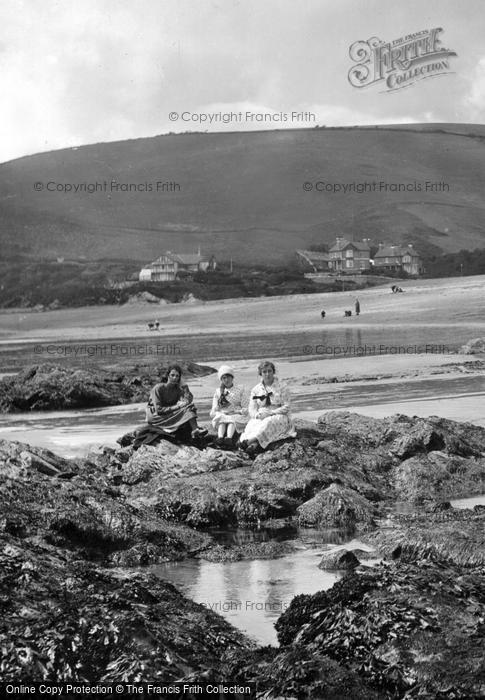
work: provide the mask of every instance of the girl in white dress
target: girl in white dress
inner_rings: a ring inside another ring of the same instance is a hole
[[[220,386],[214,393],[210,416],[212,419],[212,425],[218,432],[217,442],[220,446],[229,447],[233,445],[233,439],[236,432],[241,433],[248,419],[248,410],[247,405],[248,401],[247,394],[245,387],[234,383],[234,371],[229,365],[222,365],[218,371],[218,377],[220,381]]]
[[[251,453],[257,453],[260,448],[265,449],[275,441],[290,437],[296,437],[296,432],[290,414],[290,393],[288,387],[277,379],[275,375],[275,367],[272,362],[264,361],[258,367],[258,372],[262,379],[251,391],[249,405],[249,413],[250,419],[240,439],[242,448]]]

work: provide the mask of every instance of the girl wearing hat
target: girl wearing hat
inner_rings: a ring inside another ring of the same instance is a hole
[[[286,384],[280,382],[275,375],[275,365],[268,361],[262,361],[258,367],[258,372],[262,380],[251,390],[249,405],[249,413],[250,419],[240,439],[241,447],[249,453],[254,454],[266,448],[273,442],[291,437],[296,437],[296,432],[290,414],[290,394]]]
[[[222,365],[218,371],[218,377],[220,381],[220,385],[216,390],[214,394],[210,416],[212,419],[212,425],[218,432],[217,442],[220,446],[229,447],[233,446],[233,440],[235,433],[243,430],[248,419],[247,415],[248,411],[247,407],[248,401],[245,387],[234,384],[234,372],[233,368],[227,365]]]

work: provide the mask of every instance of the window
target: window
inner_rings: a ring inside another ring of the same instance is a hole
[[[354,255],[353,249],[347,249],[345,252],[347,258],[353,258],[353,253]]]
[[[351,268],[353,268],[353,260],[347,260],[346,263],[346,267]]]

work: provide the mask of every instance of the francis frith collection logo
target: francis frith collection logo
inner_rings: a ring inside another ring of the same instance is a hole
[[[391,42],[386,42],[374,37],[366,41],[361,40],[353,43],[349,49],[350,58],[355,63],[349,71],[348,80],[353,87],[361,88],[384,81],[387,92],[407,87],[420,80],[446,74],[452,72],[449,59],[458,55],[453,51],[442,47],[439,36],[443,31],[442,27],[424,30],[396,39]]]

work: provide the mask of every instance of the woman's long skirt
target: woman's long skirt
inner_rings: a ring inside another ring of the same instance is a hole
[[[262,419],[254,418],[249,421],[240,439],[248,441],[257,439],[263,449],[273,442],[290,437],[296,437],[296,432],[290,418],[287,415],[281,414],[266,417]]]

